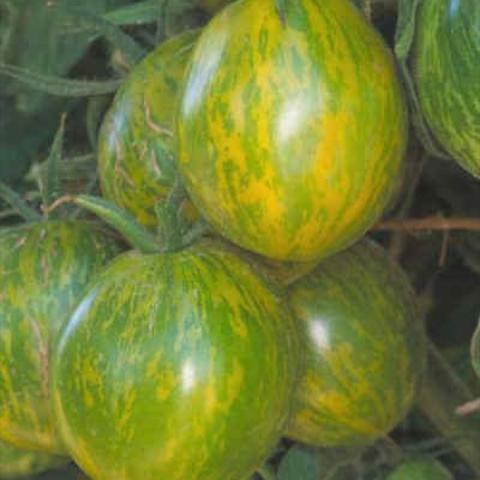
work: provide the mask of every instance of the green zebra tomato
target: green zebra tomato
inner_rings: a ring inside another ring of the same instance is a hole
[[[480,178],[480,80],[480,4],[477,0],[422,0],[419,6],[413,55],[413,73],[422,110],[428,124],[439,143],[461,166],[475,176]]]
[[[68,220],[51,220],[0,230],[0,439],[26,450],[37,450],[53,453],[64,453],[64,447],[56,429],[56,423],[51,411],[50,392],[50,356],[59,331],[67,321],[72,310],[80,299],[87,283],[118,250],[112,238],[99,228],[87,222]]]
[[[174,118],[182,79],[195,42],[198,36],[199,31],[188,31],[163,43],[147,56],[134,68],[125,82],[120,88],[103,122],[99,137],[98,150],[98,168],[102,192],[105,197],[132,213],[142,223],[151,227],[156,225],[155,205],[167,197],[176,179],[176,150],[174,130]],[[188,215],[195,216],[191,205],[185,206]]]
[[[59,425],[72,457],[87,474],[96,480],[156,480],[162,478],[173,480],[245,480],[254,472],[278,441],[288,421],[299,362],[297,331],[286,307],[246,262],[226,250],[206,245],[199,245],[174,253],[147,255],[133,252],[120,256],[93,282],[62,335],[56,355],[53,378],[54,404]]]
[[[390,431],[405,415],[413,403],[418,384],[424,370],[426,343],[422,320],[418,315],[414,294],[404,274],[379,247],[371,243],[363,242],[320,263],[316,270],[291,286],[288,295],[289,303],[304,335],[305,367],[296,396],[296,404],[288,436],[305,443],[323,446],[343,446],[368,444]]]
[[[295,0],[284,2],[284,12],[278,12],[276,0],[243,0],[228,6],[217,15],[203,31],[196,45],[186,78],[178,116],[179,168],[191,199],[200,212],[219,233],[248,250],[279,260],[316,261],[346,247],[361,237],[382,213],[399,185],[407,137],[406,107],[392,56],[380,37],[348,0]]]

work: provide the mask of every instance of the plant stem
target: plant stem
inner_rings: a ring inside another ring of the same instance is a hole
[[[120,233],[132,247],[137,249],[143,253],[157,253],[161,251],[161,247],[154,236],[146,228],[139,224],[133,216],[105,199],[97,197],[85,195],[80,195],[72,197],[67,196],[59,198],[49,209],[51,210],[62,203],[71,202],[95,214]]]
[[[371,230],[378,231],[442,231],[457,230],[480,231],[480,218],[465,217],[451,218],[445,218],[437,216],[433,216],[420,219],[394,219],[381,222],[375,225]]]
[[[277,480],[277,477],[272,467],[266,465],[262,465],[257,471],[257,473],[261,476],[263,480]]]
[[[456,415],[455,411],[458,406],[472,400],[473,395],[468,388],[457,376],[451,367],[433,344],[429,341],[428,348],[428,364],[426,376],[419,393],[418,405],[422,413],[444,437],[448,439],[458,453],[469,466],[476,476],[480,476],[480,421],[474,417],[467,418]]]

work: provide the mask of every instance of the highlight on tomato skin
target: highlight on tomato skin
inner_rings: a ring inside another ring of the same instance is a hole
[[[280,16],[274,0],[246,0],[228,5],[204,29],[197,43],[187,72],[177,120],[179,153],[178,164],[187,191],[202,215],[219,233],[240,246],[270,258],[285,261],[317,261],[345,248],[359,239],[381,215],[399,187],[403,175],[404,157],[407,140],[407,107],[392,55],[381,38],[348,0],[301,0],[285,3],[285,10]]]
[[[305,353],[305,367],[295,398],[293,417],[286,435],[303,443],[320,446],[338,446],[367,445],[384,436],[400,422],[411,408],[424,370],[426,355],[426,336],[413,291],[403,272],[378,246],[367,241],[362,242],[320,263],[316,270],[291,285],[288,292],[288,302],[303,334],[303,346]]]

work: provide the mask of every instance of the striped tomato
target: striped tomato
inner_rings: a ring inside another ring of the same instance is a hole
[[[241,0],[225,8],[204,30],[196,46],[187,75],[178,116],[179,168],[192,201],[218,232],[243,247],[271,258],[283,260],[316,260],[342,249],[355,241],[376,221],[392,198],[400,179],[407,134],[406,108],[392,57],[380,38],[348,0],[294,0],[286,2],[284,12],[277,11],[275,0]]]
[[[392,429],[404,416],[412,404],[418,383],[423,371],[425,348],[423,325],[417,314],[414,295],[404,274],[377,246],[364,242],[355,246],[322,262],[313,273],[293,284],[288,295],[291,307],[304,333],[306,354],[305,369],[296,396],[295,411],[288,435],[304,443],[327,446],[345,446],[372,442]]]
[[[155,204],[167,197],[176,177],[175,159],[176,155],[174,128],[174,113],[181,81],[195,41],[198,35],[198,31],[189,31],[162,44],[136,66],[118,92],[103,122],[99,137],[98,152],[98,167],[101,186],[104,196],[132,213],[144,224],[150,226],[156,225]]]
[[[50,355],[59,331],[69,318],[70,311],[79,300],[87,283],[117,251],[110,237],[92,225],[81,221],[61,220],[55,221],[43,221],[18,227],[0,230],[0,438],[21,448],[63,454],[63,445],[57,434],[54,417],[52,416],[49,390],[50,386]]]
[[[419,7],[413,55],[413,72],[423,113],[435,137],[447,152],[464,168],[475,176],[480,178],[480,2],[476,0],[422,0]]]
[[[296,330],[286,308],[243,260],[225,250],[210,246],[200,245],[174,253],[147,255],[133,252],[122,255],[93,283],[72,317],[60,340],[54,368],[54,405],[61,430],[72,457],[94,480],[151,480],[163,478],[171,480],[244,480],[250,475],[274,446],[284,430],[289,415],[299,356]]]

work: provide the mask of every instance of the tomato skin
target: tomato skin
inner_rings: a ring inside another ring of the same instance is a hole
[[[187,74],[177,120],[179,148],[179,168],[190,197],[201,213],[219,233],[246,249],[274,259],[296,261],[315,261],[341,250],[360,238],[379,217],[392,198],[401,180],[407,136],[406,106],[392,56],[377,33],[370,27],[348,0],[296,0],[285,3],[285,13],[280,16],[274,0],[243,0],[228,6],[217,15],[203,31],[196,45]]]
[[[0,230],[0,439],[26,450],[37,450],[49,453],[65,454],[64,446],[58,434],[55,419],[51,412],[50,383],[50,356],[59,332],[69,318],[70,312],[80,299],[87,284],[119,250],[113,239],[96,225],[81,221],[65,220],[51,220]]]
[[[292,285],[289,290],[288,301],[304,335],[305,367],[296,395],[296,405],[287,436],[304,443],[323,446],[343,446],[369,444],[390,431],[405,415],[412,405],[425,365],[426,336],[416,308],[414,293],[403,273],[378,246],[368,242],[363,242],[320,263],[315,271]]]
[[[415,39],[412,58],[414,77],[423,114],[433,134],[443,148],[467,171],[476,177],[480,177],[480,103],[480,29],[480,3],[476,0],[423,0],[419,5],[417,17]]]
[[[162,478],[173,480],[232,480],[245,479],[254,472],[278,441],[288,421],[299,362],[298,341],[295,325],[284,305],[244,261],[227,251],[201,245],[177,253],[146,255],[132,252],[119,257],[91,287],[73,315],[59,343],[54,370],[54,391],[55,409],[63,435],[73,458],[88,475],[97,480],[151,480]]]
[[[129,211],[144,225],[154,227],[157,223],[155,205],[167,197],[176,179],[174,119],[182,79],[194,44],[198,36],[199,31],[187,31],[161,44],[135,67],[117,93],[111,106],[104,119],[99,137],[98,154],[98,169],[103,196]],[[188,218],[194,218],[198,215],[189,201],[185,206]]]

